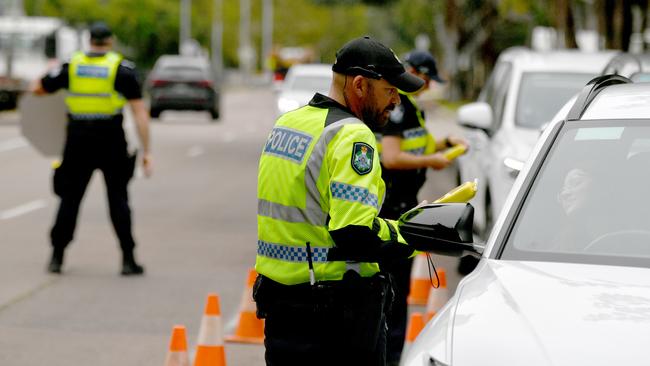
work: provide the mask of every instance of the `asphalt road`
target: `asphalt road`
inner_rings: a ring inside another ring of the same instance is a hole
[[[56,365],[163,365],[173,324],[185,324],[191,353],[194,348],[206,297],[209,292],[219,293],[225,334],[233,332],[248,271],[253,266],[256,247],[256,171],[261,147],[274,121],[274,95],[270,88],[230,89],[224,93],[222,120],[212,124],[207,114],[168,112],[152,125],[154,176],[149,179],[138,178],[130,186],[138,258],[146,267],[146,276],[127,279],[119,276],[120,252],[108,218],[104,187],[99,172],[94,176],[82,207],[75,239],[66,253],[63,276],[45,274],[45,269],[50,253],[48,234],[58,202],[51,192],[51,159],[39,155],[21,136],[16,112],[0,113],[0,244],[0,365],[17,366]],[[226,343],[226,356],[228,365],[263,365],[263,346]],[[455,186],[455,171],[451,169],[444,172],[433,172],[421,195],[423,199],[434,199]],[[434,133],[443,134],[454,130],[452,113],[439,110],[429,116]],[[458,280],[453,271],[455,258],[436,258],[438,265],[450,268],[449,285],[453,288]]]

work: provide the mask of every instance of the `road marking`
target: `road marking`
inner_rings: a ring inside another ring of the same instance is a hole
[[[197,157],[204,154],[205,152],[204,148],[200,146],[192,146],[188,151],[186,154],[186,156],[192,158]]]
[[[5,220],[17,217],[43,208],[47,206],[46,202],[43,200],[35,200],[22,205],[4,211],[0,211],[0,220]]]
[[[26,139],[22,137],[16,137],[11,139],[0,142],[0,152],[4,152],[19,148],[25,147],[29,145]]]

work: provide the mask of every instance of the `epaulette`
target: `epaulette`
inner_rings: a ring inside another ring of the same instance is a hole
[[[120,65],[130,69],[135,69],[136,67],[135,63],[131,61],[125,59],[121,61]]]

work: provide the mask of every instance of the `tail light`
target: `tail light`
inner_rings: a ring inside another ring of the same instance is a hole
[[[156,79],[152,81],[151,84],[154,87],[161,87],[169,84],[169,81],[165,80]]]
[[[213,83],[212,81],[208,80],[203,80],[199,81],[194,83],[194,84],[200,87],[206,87],[204,88],[212,87]]]

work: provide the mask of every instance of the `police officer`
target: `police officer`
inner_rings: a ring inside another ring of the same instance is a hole
[[[382,178],[375,138],[370,128],[382,126],[399,100],[397,88],[411,92],[422,88],[423,80],[407,72],[391,50],[367,36],[350,41],[337,52],[332,85],[328,97],[317,93],[307,106],[285,114],[278,119],[263,149],[259,167],[258,186],[258,242],[256,269],[259,275],[253,290],[259,316],[266,319],[265,328],[266,364],[272,365],[385,365],[385,313],[389,310],[392,290],[386,277],[380,272],[378,264],[411,256],[413,251],[400,236],[396,222],[378,218],[385,188]]]
[[[66,103],[68,111],[67,137],[61,165],[54,171],[54,192],[60,197],[60,204],[54,225],[51,231],[52,254],[48,269],[52,273],[60,273],[64,258],[64,249],[72,241],[80,205],[93,171],[97,169],[102,171],[106,185],[111,219],[121,246],[123,257],[121,275],[141,275],[145,269],[136,262],[134,254],[135,242],[132,233],[131,213],[128,200],[127,186],[133,174],[136,156],[130,156],[127,151],[127,144],[122,126],[123,117],[122,108],[128,102],[133,111],[143,151],[143,163],[145,175],[151,175],[151,158],[149,150],[149,117],[142,100],[141,86],[137,79],[134,64],[123,59],[121,55],[112,51],[112,32],[106,24],[98,22],[90,26],[90,49],[88,53],[76,52],[69,62],[54,70],[34,84],[33,91],[37,94],[52,93],[62,88],[67,89]]]
[[[414,93],[400,92],[401,103],[391,114],[388,122],[381,133],[381,152],[382,176],[386,184],[386,198],[379,216],[391,219],[395,219],[418,203],[417,194],[425,182],[427,167],[439,170],[448,166],[450,162],[440,151],[457,144],[468,145],[465,140],[456,136],[448,136],[444,139],[437,140],[426,130],[424,113],[418,106],[414,97],[427,89],[431,81],[444,82],[438,75],[435,59],[428,51],[413,50],[405,58],[408,72],[425,80],[424,86]],[[407,318],[407,298],[410,288],[410,274],[413,259],[409,258],[387,264],[383,269],[392,274],[395,290],[395,299],[392,311],[388,319],[388,349],[387,359],[389,365],[398,365],[405,338]]]

